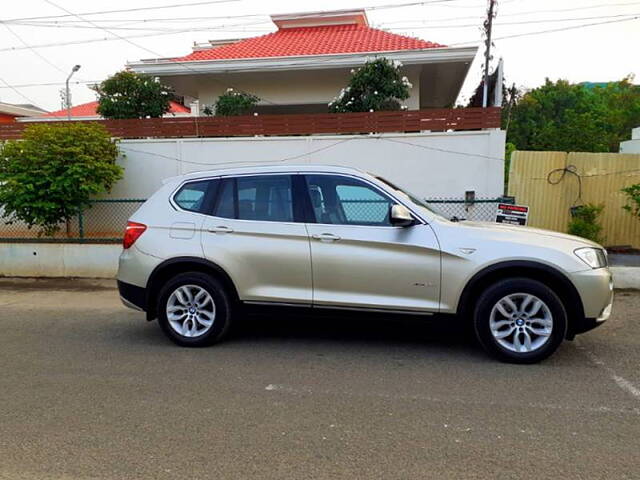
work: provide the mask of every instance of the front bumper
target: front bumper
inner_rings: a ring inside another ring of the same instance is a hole
[[[584,315],[584,319],[576,319],[573,330],[575,334],[585,332],[597,327],[603,323],[609,318],[611,314],[614,295],[612,274],[608,268],[602,268],[598,269],[590,270],[574,273],[570,276],[582,300]]]

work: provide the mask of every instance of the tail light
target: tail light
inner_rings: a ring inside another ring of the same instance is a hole
[[[148,227],[146,225],[139,223],[128,221],[127,224],[123,239],[123,248],[126,249],[130,248],[136,241],[145,231]]]

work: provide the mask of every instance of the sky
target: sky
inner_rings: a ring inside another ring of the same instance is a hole
[[[481,31],[488,0],[430,0],[422,2],[407,0],[234,0],[211,2],[188,0],[24,0],[5,2],[0,14],[0,102],[17,103],[33,103],[47,110],[56,110],[61,107],[60,90],[73,65],[79,64],[82,68],[73,76],[72,93],[73,105],[96,99],[86,83],[99,81],[123,68],[126,62],[147,58],[177,56],[189,53],[194,42],[202,43],[212,39],[240,38],[266,34],[276,29],[269,19],[268,14],[307,12],[369,7],[367,13],[371,26],[448,45],[472,45],[482,43]],[[545,78],[600,82],[618,80],[628,75],[636,75],[636,83],[640,83],[640,0],[497,0],[497,15],[494,21],[494,62],[503,57],[506,82],[526,89],[544,84]],[[481,78],[482,59],[477,56],[461,94],[461,99],[468,97]],[[94,14],[98,12],[172,5],[182,5],[175,8],[159,8],[135,11]]]

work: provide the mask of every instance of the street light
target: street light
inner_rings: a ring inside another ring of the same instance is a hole
[[[80,65],[75,65],[72,69],[69,75],[66,80],[66,99],[67,115],[67,119],[71,121],[71,100],[70,93],[69,82],[74,73],[78,71],[81,67]]]

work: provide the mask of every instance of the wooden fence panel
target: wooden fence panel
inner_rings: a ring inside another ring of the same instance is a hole
[[[625,203],[625,196],[620,190],[630,185],[640,183],[640,154],[565,152],[543,152],[517,151],[512,154],[509,182],[509,195],[514,195],[519,204],[529,205],[530,209],[529,217],[531,226],[566,232],[570,216],[569,208],[575,204],[604,204],[604,210],[600,217],[605,245],[610,246],[630,245],[640,249],[640,221],[621,208]],[[576,174],[567,173],[561,178],[563,167],[574,165]],[[552,182],[560,181],[554,185],[548,181],[550,173]]]
[[[267,135],[359,134],[370,133],[414,132],[427,130],[436,131],[500,128],[501,109],[497,107],[485,108],[435,109],[408,111],[343,113],[339,114],[298,114],[225,117],[171,117],[155,119],[96,120],[84,122],[96,122],[104,125],[115,138],[170,138],[193,137],[221,137]],[[0,124],[0,140],[20,138],[25,127],[36,122],[19,122],[7,124]],[[58,120],[47,123],[52,125],[65,123]]]

